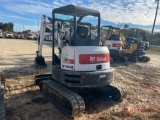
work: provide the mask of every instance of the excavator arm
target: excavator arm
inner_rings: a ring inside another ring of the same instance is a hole
[[[47,28],[52,31],[53,31],[52,28],[52,24],[53,20],[52,19],[48,17],[48,20],[51,22],[46,22],[46,16],[44,15],[42,15],[40,30],[40,33],[38,41],[38,50],[36,52],[35,62],[35,66],[38,68],[46,68],[47,66],[47,65],[43,56],[42,55],[42,50],[44,42],[45,32],[46,28]],[[58,42],[58,46],[61,50],[62,48],[62,43],[60,37],[60,33],[59,35],[58,29],[61,23],[58,21],[56,23],[55,21],[55,26],[53,27],[56,27],[55,32],[54,30],[55,34],[54,38],[52,42],[54,42],[54,40],[55,38]],[[57,56],[56,58],[58,59]]]
[[[38,41],[38,50],[36,52],[37,56],[35,58],[35,66],[38,68],[46,68],[47,66],[47,65],[43,56],[42,55],[42,51],[43,43],[45,35],[45,31],[47,23],[46,20],[46,16],[44,15],[42,15],[42,17],[40,29],[40,33]]]

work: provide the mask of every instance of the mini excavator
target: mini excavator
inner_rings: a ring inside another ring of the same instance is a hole
[[[140,29],[133,29],[131,30],[136,30],[136,35],[135,33],[133,38],[133,36],[131,37],[125,38],[120,28],[111,26],[102,26],[101,29],[101,35],[105,37],[105,45],[109,48],[110,52],[111,58],[113,58],[113,60],[120,60],[121,62],[125,62],[129,60],[129,61],[134,62],[143,61],[141,62],[146,62],[150,61],[150,57],[146,56],[145,55],[149,45],[146,44],[148,43],[143,41],[137,36],[139,36],[138,31]]]
[[[105,25],[101,27],[101,39],[103,39],[103,45],[108,47],[108,48],[110,52],[110,59],[111,61],[109,62],[113,63],[113,60],[118,60],[122,62],[125,62],[129,59],[126,56],[122,55],[122,51],[123,45],[125,40],[121,40],[126,38],[123,37],[125,36],[122,36],[120,29],[120,28],[112,26],[107,26]]]
[[[53,35],[52,48],[52,74],[44,74],[35,76],[35,84],[39,86],[41,92],[45,94],[53,103],[56,107],[60,109],[62,112],[68,116],[73,116],[81,113],[85,111],[85,102],[82,95],[82,91],[89,90],[96,92],[98,92],[98,95],[102,95],[106,97],[109,97],[116,101],[123,100],[127,94],[126,90],[119,85],[114,82],[114,68],[110,67],[110,57],[108,48],[104,46],[100,46],[100,15],[99,11],[81,7],[72,5],[69,5],[53,9],[52,14],[53,17],[51,21],[52,23],[52,31]],[[45,67],[46,65],[44,58],[41,53],[42,53],[42,49],[45,31],[47,24],[45,18],[47,17],[43,15],[42,18],[40,40],[36,59],[35,57],[35,62],[36,66]],[[88,21],[97,25],[98,30],[97,34],[91,34],[91,30],[86,26],[90,25],[84,23]],[[56,49],[60,51],[58,56],[55,52],[56,48],[55,45],[54,40],[58,40],[58,46],[60,46]],[[93,21],[89,20],[93,18]]]
[[[125,47],[123,49],[123,53],[124,53],[128,54],[133,55],[138,57],[134,60],[138,61],[141,61],[146,62],[150,61],[150,57],[146,56],[145,57],[146,52],[149,48],[149,42],[143,41],[142,37],[143,36],[141,35],[146,33],[146,31],[138,28],[128,28],[128,30],[132,32],[129,32],[132,34],[126,37],[126,42],[125,40],[126,44]]]

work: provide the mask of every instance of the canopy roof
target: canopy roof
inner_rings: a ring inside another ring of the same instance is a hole
[[[57,13],[61,14],[74,15],[75,14],[77,16],[85,16],[90,15],[99,17],[100,15],[99,11],[87,8],[76,6],[72,5],[68,5],[66,6],[65,6],[53,9],[52,13]]]

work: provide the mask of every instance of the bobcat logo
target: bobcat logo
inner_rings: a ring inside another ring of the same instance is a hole
[[[90,61],[93,63],[95,61],[95,57],[90,56]]]

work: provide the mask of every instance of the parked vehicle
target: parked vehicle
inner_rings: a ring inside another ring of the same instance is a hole
[[[2,30],[0,30],[0,38],[3,38]]]
[[[32,34],[28,34],[27,37],[27,39],[36,40],[37,39],[36,35]]]
[[[11,32],[6,32],[5,38],[13,38],[13,33]]]
[[[44,41],[45,40],[46,41],[52,41],[52,35],[51,34],[45,35]]]
[[[24,34],[20,33],[15,37],[18,39],[24,39]]]

